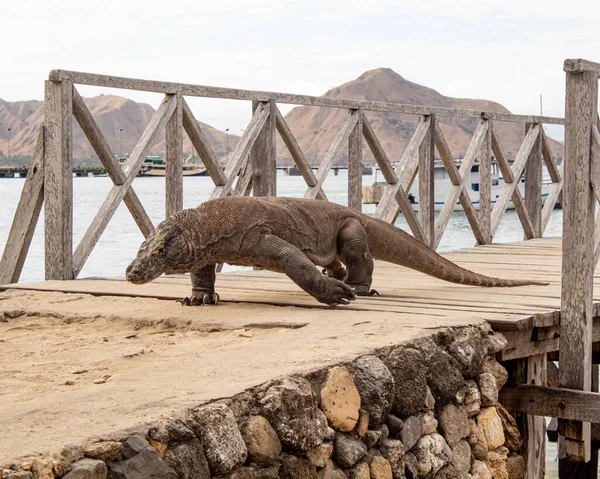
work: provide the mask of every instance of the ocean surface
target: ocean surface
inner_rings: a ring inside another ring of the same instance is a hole
[[[123,276],[126,267],[135,256],[143,237],[125,205],[121,203],[81,272],[79,278],[94,276]],[[108,177],[73,178],[74,200],[73,226],[75,248],[103,202],[112,185]],[[133,186],[149,216],[155,225],[164,219],[165,205],[165,178],[147,178],[139,177],[133,182]],[[0,251],[3,251],[25,179],[18,178],[9,179],[0,179]],[[471,247],[475,245],[475,239],[463,212],[458,211],[453,214],[439,247],[439,252]],[[19,281],[43,281],[44,275],[43,210]],[[214,187],[210,177],[185,177],[183,181],[184,187],[184,208],[193,207],[208,199]],[[519,241],[523,239],[523,233],[516,211],[508,210],[504,216],[493,242],[500,243]],[[347,204],[347,171],[341,169],[337,177],[331,172],[324,184],[324,190],[330,200],[340,204]],[[277,181],[278,196],[302,197],[307,187],[302,177],[282,175],[280,171]],[[560,236],[562,231],[562,210],[555,210],[543,236]],[[547,444],[547,478],[557,478],[556,444]],[[364,205],[363,212],[370,215],[375,211],[375,205]],[[396,225],[410,232],[401,214]],[[363,176],[363,185],[373,184],[373,176]],[[226,266],[225,270],[235,268]]]

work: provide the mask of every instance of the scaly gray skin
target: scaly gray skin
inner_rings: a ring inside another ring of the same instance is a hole
[[[127,280],[135,284],[147,283],[165,273],[169,274],[191,272],[192,296],[181,301],[183,305],[216,304],[219,296],[214,291],[216,263],[259,267],[269,270],[284,273],[303,289],[319,301],[328,305],[347,304],[357,296],[374,294],[371,288],[374,258],[408,267],[443,280],[467,285],[488,286],[546,285],[535,281],[507,280],[490,277],[467,270],[442,257],[405,232],[383,221],[369,217],[349,208],[325,201],[278,197],[230,197],[206,202],[193,209],[184,210],[163,221],[141,246],[136,258],[126,269]],[[320,273],[315,265],[325,268],[326,275]]]

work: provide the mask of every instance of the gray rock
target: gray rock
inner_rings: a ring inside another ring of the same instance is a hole
[[[223,404],[209,404],[193,411],[193,416],[200,427],[202,444],[212,475],[220,475],[228,473],[238,466],[244,463],[247,457],[247,448],[237,425],[232,411]]]
[[[377,442],[377,445],[381,445],[385,440],[387,440],[390,435],[389,432],[389,428],[384,424],[377,429],[381,433],[379,438]]]
[[[463,376],[467,378],[472,378],[478,375],[482,370],[484,360],[487,350],[485,341],[478,335],[476,336],[471,334],[459,333],[447,348],[447,351],[459,366],[460,371]]]
[[[379,440],[382,434],[380,430],[370,430],[365,433],[364,441],[368,449],[369,449],[375,446]]]
[[[136,455],[126,460],[114,462],[109,464],[109,472],[111,479],[178,479],[177,473],[162,460],[157,452],[151,446],[143,449]]]
[[[275,431],[266,419],[261,416],[251,416],[244,424],[241,431],[248,450],[248,455],[251,462],[260,466],[267,466],[272,464],[280,454],[282,449],[280,441]]]
[[[404,474],[404,463],[403,459],[405,454],[405,449],[403,444],[400,440],[392,439],[387,439],[381,446],[381,455],[389,462],[392,469],[394,479],[395,478],[401,478]]]
[[[387,415],[391,409],[394,398],[394,379],[390,371],[380,359],[375,356],[370,355],[358,358],[353,364],[353,376],[355,385],[359,392],[361,399],[361,407],[367,411],[369,415],[369,427],[376,428],[383,423]]]
[[[279,473],[280,467],[278,464],[263,468],[254,468],[254,479],[279,479],[280,477]]]
[[[139,435],[135,435],[129,437],[123,445],[123,450],[122,454],[125,459],[129,459],[137,454],[143,449],[149,446],[148,442],[143,436]]]
[[[209,467],[202,444],[196,437],[192,440],[187,442],[177,444],[168,448],[164,459],[166,464],[174,469],[177,473],[180,479],[210,479],[210,473]]]
[[[485,407],[493,406],[497,403],[498,399],[498,387],[496,379],[493,374],[488,372],[484,372],[478,376],[478,382],[481,398],[481,405]]]
[[[418,461],[415,456],[411,452],[407,452],[403,458],[404,464],[404,474],[407,479],[418,479]]]
[[[107,479],[108,470],[106,465],[103,461],[85,458],[71,464],[71,470],[62,478],[65,479]]]
[[[468,416],[471,417],[475,416],[480,413],[481,405],[481,399],[478,387],[474,380],[470,380],[465,382],[465,396],[463,402],[467,410]]]
[[[449,446],[453,446],[458,443],[461,439],[468,437],[470,433],[469,422],[467,411],[464,406],[456,406],[452,404],[448,404],[439,409],[437,417],[439,428]]]
[[[454,464],[451,463],[441,468],[435,475],[433,479],[471,479],[468,473],[465,473],[457,469]]]
[[[269,388],[260,402],[261,411],[277,433],[282,443],[289,448],[297,452],[305,452],[319,444],[329,435],[329,429],[326,418],[322,411],[318,408],[313,391],[309,382],[302,378],[285,378]]]
[[[464,440],[458,441],[458,443],[451,447],[452,455],[453,459],[452,462],[455,467],[459,472],[464,473],[468,473],[470,469],[471,465],[471,448],[468,442]]]
[[[418,416],[421,422],[422,434],[424,435],[428,435],[436,432],[438,426],[438,422],[435,416],[433,411],[427,411],[424,413],[420,413]]]
[[[488,349],[488,354],[492,355],[497,353],[501,351],[506,347],[507,343],[505,336],[500,333],[495,332],[492,334],[487,336],[486,340],[486,344]]]
[[[390,437],[394,438],[398,438],[404,426],[404,421],[394,415],[390,414],[387,416],[386,425],[388,426],[389,432]]]
[[[330,459],[326,464],[324,468],[318,471],[317,475],[318,479],[346,479],[346,476],[343,471],[335,466],[333,462]]]
[[[220,477],[220,478],[225,479],[255,479],[254,470],[250,467],[246,466],[242,466],[235,469],[228,474]]]
[[[184,442],[193,440],[196,436],[190,427],[189,427],[181,420],[174,420],[164,421],[149,429],[148,434],[149,438],[157,442],[164,444],[168,444]]]
[[[406,417],[414,414],[422,408],[425,403],[427,392],[427,370],[425,364],[423,355],[419,350],[408,347],[399,347],[392,351],[385,363],[394,378],[395,388],[394,402],[391,410],[396,414],[402,417]]]
[[[333,458],[335,462],[344,468],[351,468],[363,458],[367,452],[367,446],[360,440],[343,433],[337,433],[334,442],[334,449]]]
[[[115,441],[103,441],[101,442],[92,443],[87,445],[84,451],[84,456],[93,459],[101,460],[107,463],[114,461],[121,456],[123,449],[122,443]]]
[[[409,416],[404,422],[404,426],[400,434],[400,438],[404,446],[407,451],[413,447],[423,434],[421,423],[421,421],[418,417],[414,416]]]
[[[451,461],[452,457],[451,450],[442,436],[435,433],[430,435],[424,436],[419,440],[412,450],[418,462],[418,473],[419,477],[434,475],[443,467]]]
[[[460,366],[454,358],[444,351],[436,347],[427,349],[425,356],[425,362],[427,365],[427,382],[438,406],[452,401],[463,385],[464,379],[460,370]]]
[[[317,474],[316,467],[310,460],[302,459],[289,455],[283,456],[280,472],[281,479],[317,479]]]

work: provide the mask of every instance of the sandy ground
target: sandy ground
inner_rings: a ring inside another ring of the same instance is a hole
[[[137,427],[145,422],[181,412],[186,408],[217,398],[227,397],[278,376],[312,369],[343,360],[349,360],[378,348],[433,333],[437,328],[452,325],[437,318],[426,321],[420,316],[350,311],[344,309],[284,307],[243,303],[226,303],[215,307],[185,308],[171,301],[123,297],[96,297],[91,295],[9,290],[0,294],[0,310],[10,316],[0,326],[0,464],[28,455],[45,452],[64,444],[83,443],[93,437],[105,437],[115,432]],[[471,318],[461,324],[479,322]]]

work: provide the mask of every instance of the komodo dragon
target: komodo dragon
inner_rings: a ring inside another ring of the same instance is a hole
[[[548,284],[533,281],[497,279],[469,271],[444,258],[402,230],[381,220],[372,218],[346,207],[328,201],[278,197],[229,197],[205,202],[196,208],[181,211],[159,224],[155,231],[143,242],[134,261],[126,269],[127,280],[135,284],[148,283],[164,273],[169,274],[191,272],[192,296],[181,301],[186,305],[218,304],[219,296],[214,290],[216,264],[225,262],[233,265],[252,266],[286,274],[300,287],[320,302],[330,305],[347,304],[358,295],[373,295],[371,288],[374,258],[408,267],[443,280],[462,284],[493,287],[500,286],[543,285]],[[314,266],[324,267],[323,274]]]

